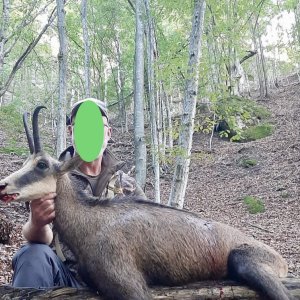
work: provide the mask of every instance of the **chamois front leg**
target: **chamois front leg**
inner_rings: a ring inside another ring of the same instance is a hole
[[[120,269],[115,269],[113,265],[108,264],[105,268],[105,270],[102,270],[101,274],[97,274],[101,276],[94,277],[96,276],[95,270],[87,271],[93,276],[92,280],[96,289],[105,300],[151,300],[152,298],[146,283],[141,273],[132,266],[125,264],[120,266]]]
[[[101,239],[101,242],[95,243],[93,247],[99,249],[98,257],[99,259],[96,264],[92,257],[86,257],[83,263],[85,271],[89,276],[95,289],[102,295],[105,300],[151,300],[152,297],[143,275],[136,266],[134,258],[132,254],[122,247],[122,243],[114,243],[114,239],[105,239],[105,241]]]

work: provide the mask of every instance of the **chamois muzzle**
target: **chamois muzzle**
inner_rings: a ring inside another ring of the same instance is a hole
[[[20,194],[16,193],[8,194],[4,192],[7,185],[5,182],[4,184],[0,184],[0,201],[7,202],[5,203],[15,200],[15,198]]]
[[[4,190],[7,185],[5,182],[4,184],[0,184],[0,194],[2,190]]]

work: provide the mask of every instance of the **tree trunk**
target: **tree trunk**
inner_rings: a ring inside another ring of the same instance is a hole
[[[263,88],[263,97],[268,97],[268,81],[266,72],[265,63],[265,58],[264,56],[262,43],[261,39],[261,35],[259,35],[258,38],[259,43],[259,47],[260,51],[259,50],[260,55],[260,59],[262,71],[264,85],[263,83],[264,90]]]
[[[192,24],[192,29],[190,37],[189,53],[188,74],[186,81],[185,97],[183,103],[183,112],[181,120],[181,130],[178,145],[181,155],[176,156],[176,162],[171,191],[168,204],[175,207],[182,208],[184,203],[184,199],[188,178],[193,133],[195,112],[196,108],[196,99],[198,91],[199,64],[200,58],[201,39],[204,20],[205,4],[205,0],[194,0],[194,14]]]
[[[144,189],[146,181],[146,147],[144,127],[144,47],[143,36],[144,32],[143,23],[143,0],[136,0],[136,25],[135,48],[135,63],[134,86],[134,133],[135,155],[136,180],[142,189]]]
[[[84,68],[84,75],[85,81],[84,79],[85,85],[85,97],[89,97],[91,96],[90,77],[91,79],[90,66],[90,44],[88,31],[87,18],[87,0],[82,0],[81,3],[81,16],[83,32],[83,40],[85,53]]]
[[[158,107],[156,106],[157,102],[156,102],[154,67],[154,32],[152,19],[150,9],[149,0],[144,0],[145,7],[147,19],[147,26],[146,30],[147,34],[147,63],[148,85],[148,91],[150,111],[151,134],[152,148],[152,166],[154,171],[155,179],[154,188],[155,186],[155,202],[160,203],[160,172],[159,155],[158,140],[157,123],[157,119]]]
[[[108,82],[107,84],[108,80],[108,74],[107,59],[105,55],[103,53],[102,57],[103,63],[103,98],[104,96],[103,100],[106,104],[107,102],[107,98],[108,86],[107,88]]]
[[[260,300],[265,300],[265,297],[261,297],[254,291],[244,286],[239,285],[235,282],[231,281],[207,281],[175,287],[159,287],[151,288],[151,292],[154,300],[191,300],[195,299],[202,300]],[[104,299],[95,293],[87,289],[63,288],[43,289],[13,288],[9,286],[0,286],[0,299],[13,299],[17,300],[38,299],[46,299],[64,300],[66,299],[75,300],[87,299],[89,300]],[[300,278],[287,278],[282,280],[283,284],[288,288],[296,300],[300,299]]]
[[[2,3],[2,13],[0,33],[0,74],[2,74],[4,62],[5,49],[5,45],[7,41],[6,36],[7,33],[6,33],[8,25],[9,25],[9,11],[10,1],[8,0],[3,0]],[[0,81],[0,86],[1,88],[2,84]]]
[[[169,96],[166,92],[165,94],[165,100],[166,118],[167,126],[165,126],[169,129],[167,129],[168,143],[168,147],[171,149],[173,149],[173,132],[172,115],[170,105],[170,100],[171,96]]]
[[[64,0],[56,0],[57,4],[58,28],[60,48],[59,49],[58,59],[59,65],[59,95],[58,102],[57,125],[57,131],[56,152],[57,158],[64,149],[65,149],[66,145],[66,107],[67,85],[67,43],[65,27],[65,19]]]
[[[300,3],[299,0],[294,9],[294,11],[296,24],[295,25],[296,29],[296,33],[298,44],[299,47],[300,45]]]
[[[167,143],[167,124],[166,107],[166,103],[165,105],[166,99],[166,93],[164,90],[164,86],[162,80],[160,80],[159,83],[159,95],[160,101],[161,121],[161,130],[162,142],[163,143],[159,144],[159,151],[161,154],[162,160],[161,158],[162,163],[165,163],[165,158]]]
[[[123,133],[124,129],[127,133],[128,131],[128,125],[126,109],[125,101],[124,96],[124,73],[122,64],[121,53],[121,49],[118,30],[116,28],[115,30],[116,35],[115,40],[116,50],[117,70],[117,88],[118,92],[119,110],[119,117],[121,124]]]
[[[258,78],[260,95],[261,99],[262,98],[269,93],[267,93],[266,80],[266,76],[264,76],[264,69],[263,71],[264,66],[264,62],[262,61],[263,57],[261,41],[261,37],[259,31],[259,21],[258,23],[259,13],[258,15],[254,15],[255,19],[251,25],[252,35],[252,39],[254,46],[255,50],[260,49],[259,54],[260,55],[256,55],[256,65]]]

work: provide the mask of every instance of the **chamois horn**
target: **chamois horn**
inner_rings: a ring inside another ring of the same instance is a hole
[[[27,118],[29,113],[27,112],[26,111],[23,115],[23,122],[24,126],[27,139],[30,151],[30,154],[33,154],[34,152],[34,146],[33,139],[28,127],[28,118]]]
[[[37,106],[34,111],[32,121],[33,134],[34,146],[34,152],[37,153],[41,151],[41,147],[39,134],[38,121],[38,117],[39,111],[43,108],[47,108],[44,106]]]

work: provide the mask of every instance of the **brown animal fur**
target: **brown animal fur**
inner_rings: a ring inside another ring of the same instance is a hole
[[[147,285],[178,285],[199,280],[216,279],[228,277],[244,282],[261,292],[266,297],[273,300],[288,300],[293,298],[277,278],[287,276],[287,265],[284,259],[274,250],[268,246],[245,235],[240,231],[224,224],[206,221],[192,213],[145,201],[125,197],[121,199],[96,201],[81,191],[77,191],[66,172],[78,164],[78,158],[74,158],[64,163],[60,163],[46,154],[40,152],[32,156],[22,169],[0,182],[0,199],[5,194],[14,194],[14,201],[33,199],[41,193],[40,189],[26,189],[26,199],[22,195],[24,187],[19,184],[20,180],[30,186],[31,182],[24,174],[24,170],[36,170],[42,183],[48,178],[56,180],[56,213],[55,224],[60,235],[74,253],[81,267],[82,273],[90,285],[97,289],[106,299],[135,300],[147,300],[151,298]],[[42,160],[50,166],[46,171],[37,170],[37,163]],[[43,185],[43,193],[53,192],[53,185]]]

